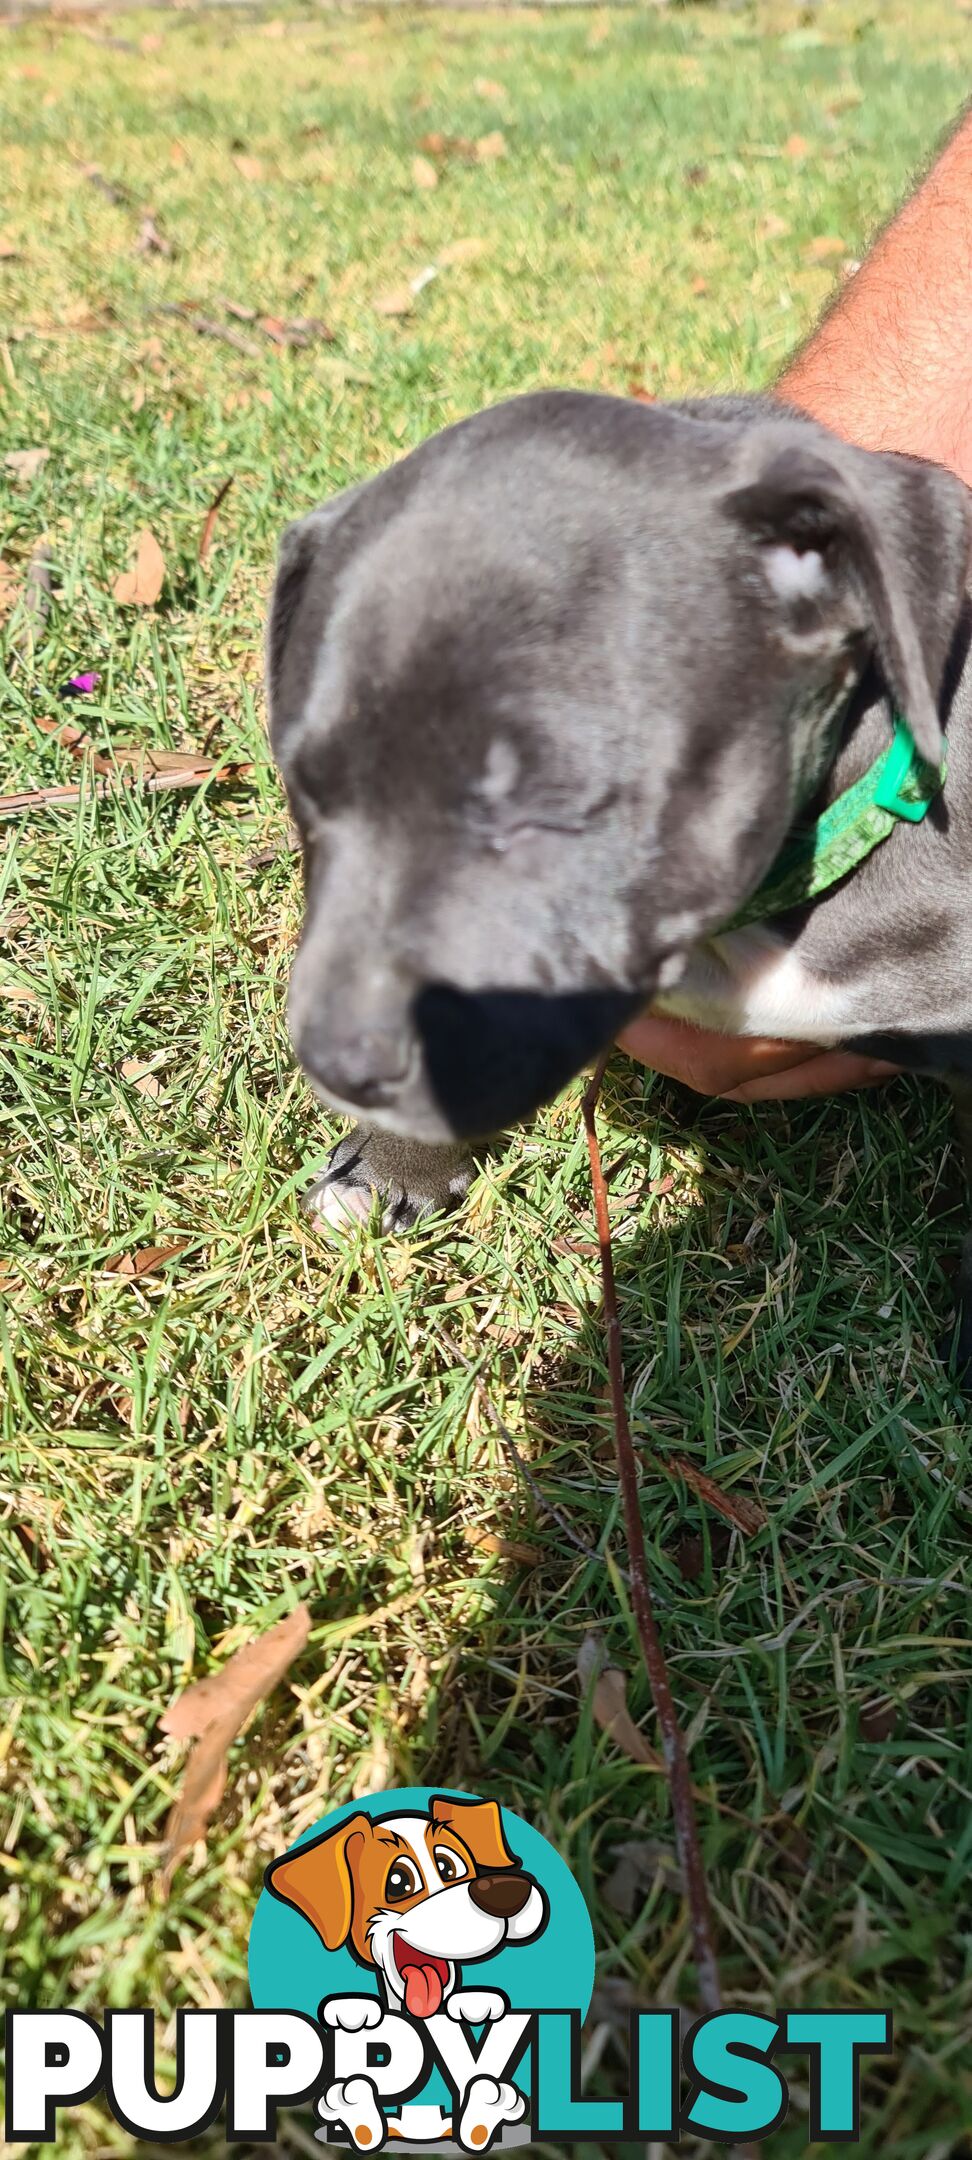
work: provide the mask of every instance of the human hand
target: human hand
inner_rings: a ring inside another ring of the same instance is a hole
[[[618,1045],[637,1060],[703,1094],[744,1103],[834,1094],[878,1083],[901,1070],[898,1066],[859,1054],[796,1041],[783,1041],[758,1037],[733,1038],[655,1013],[649,1007],[617,1037]]]

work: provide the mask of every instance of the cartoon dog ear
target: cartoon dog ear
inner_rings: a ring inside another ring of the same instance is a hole
[[[275,1896],[297,1908],[308,1919],[329,1951],[341,1948],[350,1933],[353,1905],[352,1866],[366,1836],[372,1835],[370,1820],[360,1812],[339,1825],[336,1829],[273,1862],[265,1872],[265,1883]]]
[[[936,465],[903,456],[854,450],[822,434],[818,443],[795,437],[780,419],[751,439],[761,452],[760,467],[747,484],[735,487],[724,499],[723,510],[759,544],[766,581],[797,642],[836,649],[857,631],[864,634],[877,656],[889,690],[907,722],[919,751],[930,763],[940,763],[943,747],[938,707],[944,669],[962,606],[972,537],[971,496],[959,479]]]
[[[435,1796],[431,1803],[430,1813],[433,1824],[447,1826],[462,1840],[479,1870],[484,1872],[518,1866],[518,1860],[511,1852],[504,1837],[500,1810],[496,1802],[461,1801],[445,1796]]]

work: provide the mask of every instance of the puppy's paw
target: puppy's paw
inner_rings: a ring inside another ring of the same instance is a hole
[[[425,1216],[454,1208],[466,1194],[474,1172],[472,1159],[461,1145],[431,1147],[358,1126],[337,1145],[323,1171],[308,1190],[303,1203],[315,1226],[348,1235],[371,1221],[376,1201],[381,1203],[381,1230],[386,1233],[404,1232]]]
[[[458,2132],[458,2142],[470,2153],[484,2153],[492,2143],[497,2133],[505,2123],[513,2123],[522,2119],[526,2108],[525,2099],[514,2086],[487,2076],[473,2078],[465,2094]]]
[[[445,2006],[448,2017],[457,2022],[463,2022],[475,2025],[492,2022],[502,2017],[509,2006],[503,1995],[497,1991],[488,1990],[463,1989],[449,1996]]]
[[[318,2113],[326,2112],[330,2119],[339,2121],[345,2126],[354,2145],[360,2151],[376,2152],[384,2143],[386,2135],[386,2120],[378,2104],[375,2086],[366,2076],[357,2076],[348,2080],[334,2082],[324,2093],[324,2110],[318,2105]]]
[[[349,2033],[371,2028],[381,2023],[383,2014],[382,2006],[376,1998],[362,1996],[351,1998],[330,1998],[322,2004],[319,2015],[324,2024],[334,2029]]]

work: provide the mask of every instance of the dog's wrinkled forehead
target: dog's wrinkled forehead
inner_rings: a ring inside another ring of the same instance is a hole
[[[713,527],[710,502],[719,466],[701,430],[659,419],[649,467],[645,465],[642,412],[634,407],[639,455],[625,454],[630,414],[611,405],[613,426],[573,431],[565,426],[511,424],[509,407],[445,435],[300,527],[282,564],[270,646],[274,745],[282,764],[321,802],[387,797],[390,806],[472,784],[494,799],[529,780],[556,777],[577,790],[586,767],[632,758],[640,715],[653,709],[669,719],[707,709],[691,632],[697,609],[704,608],[715,665],[730,661],[730,597],[725,586],[728,550]],[[287,580],[304,580],[299,608],[286,607]]]

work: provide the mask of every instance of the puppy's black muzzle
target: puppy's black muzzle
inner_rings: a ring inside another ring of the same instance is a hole
[[[454,1135],[461,1139],[482,1139],[530,1116],[591,1062],[645,1003],[645,994],[599,991],[545,995],[528,991],[462,992],[447,985],[432,985],[419,992],[413,1011],[431,1093]]]

